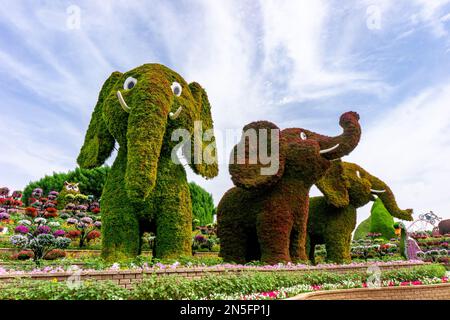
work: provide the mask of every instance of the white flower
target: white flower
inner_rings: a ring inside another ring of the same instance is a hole
[[[33,221],[37,224],[41,224],[39,225],[43,224],[46,224],[47,222],[48,221],[44,218],[40,217],[37,218]]]

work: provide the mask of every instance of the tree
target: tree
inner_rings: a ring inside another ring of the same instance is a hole
[[[212,195],[205,190],[194,182],[190,182],[189,185],[192,204],[193,212],[193,219],[197,219],[199,221],[199,225],[204,226],[213,223],[213,217],[215,213],[215,208],[213,200]]]
[[[39,180],[29,183],[25,188],[23,194],[23,202],[27,204],[32,192],[35,188],[42,188],[45,195],[51,191],[56,191],[60,192],[63,188],[65,181],[76,183],[79,183],[79,187],[81,192],[88,195],[93,195],[97,198],[100,198],[107,175],[110,170],[111,169],[107,166],[91,169],[85,169],[77,168],[66,173],[54,173],[51,175],[47,175]]]

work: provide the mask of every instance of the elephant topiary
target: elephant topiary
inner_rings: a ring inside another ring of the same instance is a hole
[[[438,228],[440,235],[443,235],[450,234],[450,219],[446,219],[446,220],[439,221]]]
[[[206,178],[215,177],[218,173],[213,125],[209,101],[205,91],[199,84],[194,82],[189,84],[177,73],[162,65],[156,64],[146,64],[125,73],[115,72],[107,79],[101,90],[77,161],[81,168],[91,168],[100,166],[109,157],[117,141],[119,147],[117,157],[106,180],[102,195],[102,257],[111,260],[137,256],[140,252],[142,234],[147,231],[156,233],[154,253],[157,258],[191,255],[192,208],[185,170],[173,151],[181,144],[173,140],[180,139],[180,135],[171,136],[180,128],[182,133],[194,134],[194,138],[182,144],[183,153],[194,172]],[[203,139],[203,133],[210,138]]]
[[[314,262],[315,244],[326,244],[327,260],[338,263],[351,261],[350,253],[351,235],[356,225],[356,218],[357,208],[364,206],[370,201],[375,200],[374,194],[378,195],[390,215],[405,220],[412,220],[412,209],[402,210],[398,208],[394,195],[389,187],[377,177],[373,176],[356,164],[340,161],[334,161],[326,174],[315,184],[325,196],[310,198],[308,229],[308,248],[310,260]]]
[[[367,238],[368,233],[372,233],[380,234],[379,238],[382,238],[386,240],[389,240],[396,237],[393,218],[385,207],[381,199],[377,198],[374,202],[371,209],[371,213],[369,217],[365,220],[360,223],[356,228],[353,236],[353,240],[357,240]]]
[[[276,125],[267,121],[258,121],[246,125],[240,142],[234,147],[229,168],[235,187],[227,191],[217,207],[218,235],[221,240],[220,254],[225,260],[243,263],[255,260],[272,263],[307,260],[305,248],[308,210],[308,194],[312,185],[317,182],[329,167],[332,160],[348,154],[356,147],[359,142],[361,132],[358,113],[348,112],[341,116],[340,123],[344,130],[343,134],[336,137],[328,137],[300,128],[291,128],[280,131]],[[270,166],[260,158],[262,154],[269,155],[278,150],[272,147],[272,140],[279,148],[274,159],[279,166],[272,174],[263,174],[262,169],[266,169]],[[251,145],[246,136],[253,131],[257,136]],[[256,151],[260,157],[251,163],[252,152]],[[243,162],[234,161],[240,150]],[[267,136],[270,148],[262,146]],[[268,136],[267,131],[276,134]]]

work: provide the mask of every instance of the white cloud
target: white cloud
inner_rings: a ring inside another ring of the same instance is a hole
[[[449,205],[450,194],[448,188],[450,177],[450,110],[448,106],[450,99],[450,81],[438,87],[426,89],[411,97],[373,121],[364,128],[361,142],[357,149],[345,160],[357,163],[390,185],[396,197],[401,208],[414,208],[416,219],[419,214],[432,210],[440,216],[450,218]],[[358,221],[361,221],[367,217],[370,211],[370,205],[361,210]]]

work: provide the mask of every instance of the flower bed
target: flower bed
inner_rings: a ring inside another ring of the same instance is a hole
[[[435,277],[433,278],[429,278],[417,279],[413,281],[386,280],[381,282],[379,287],[370,288],[367,282],[353,281],[344,281],[340,283],[327,283],[319,285],[301,285],[285,288],[281,288],[277,290],[247,295],[223,297],[224,299],[253,300],[272,300],[285,299],[296,296],[305,293],[321,291],[348,289],[365,288],[374,289],[379,288],[407,286],[415,286],[439,284],[444,284],[448,283],[448,277]]]
[[[70,281],[59,281],[57,273],[48,278],[54,281],[39,281],[24,279],[13,279],[9,282],[0,282],[0,299],[136,299],[140,300],[183,299],[199,300],[204,299],[223,299],[241,297],[247,297],[259,292],[274,292],[283,288],[313,288],[336,287],[344,285],[351,287],[356,283],[362,283],[368,280],[368,274],[363,270],[341,273],[326,271],[310,270],[302,273],[293,273],[285,271],[269,272],[250,271],[237,274],[230,273],[218,274],[208,274],[198,278],[189,278],[173,276],[167,276],[161,277],[154,273],[148,275],[140,281],[130,284],[131,291],[126,290],[120,281],[131,283],[132,272],[121,271],[113,274],[120,279],[97,281],[97,279],[85,279],[81,276],[75,284]],[[427,281],[438,281],[434,278],[442,278],[445,274],[445,268],[440,265],[426,265],[399,268],[394,270],[384,270],[381,274],[381,281],[391,281],[395,283],[404,283],[419,280],[423,283]],[[292,290],[292,294],[299,292]]]

